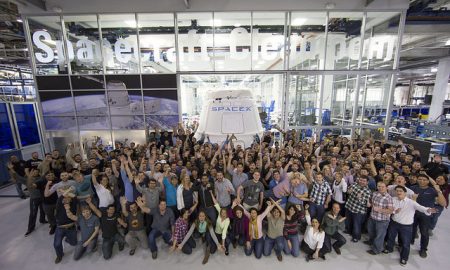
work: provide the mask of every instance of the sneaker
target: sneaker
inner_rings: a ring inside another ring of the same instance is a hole
[[[21,199],[25,199],[28,198],[24,195],[20,196]]]
[[[355,243],[359,242],[359,240],[355,238],[354,237],[351,241]]]
[[[363,241],[363,243],[370,246],[371,245],[372,245],[371,241],[370,240],[367,240]]]
[[[402,259],[400,261],[400,265],[402,266],[406,266],[407,262],[406,260]]]
[[[433,230],[429,229],[431,230],[428,230],[428,233],[430,237],[433,236]]]
[[[426,258],[427,256],[427,251],[425,250],[421,250],[420,249],[419,254],[421,258]]]
[[[341,251],[340,248],[336,247],[333,246],[333,248],[336,253],[336,254],[341,255]]]
[[[227,256],[229,255],[229,251],[227,249],[225,252],[226,257]]]
[[[326,260],[326,259],[325,255],[320,255],[318,256],[324,260]]]
[[[152,253],[152,259],[157,259],[157,251],[153,252]]]
[[[130,256],[133,256],[135,253],[135,249],[131,249],[129,253]]]
[[[306,258],[306,262],[309,262],[311,260],[311,256],[310,255],[306,255],[305,260]]]
[[[62,257],[57,256],[55,260],[55,264],[57,264],[61,262],[62,261]]]
[[[119,247],[119,251],[122,251],[124,249],[125,245],[126,244],[120,244],[118,245]]]
[[[384,251],[383,249],[383,254],[388,254],[394,252],[386,249]]]
[[[366,252],[371,255],[377,255],[377,253],[376,253],[372,250],[367,250]]]
[[[277,255],[278,262],[279,260],[281,263],[282,259],[282,255],[280,254],[281,255]]]
[[[54,234],[56,230],[56,226],[51,226],[49,233],[49,235],[53,235]]]
[[[237,241],[233,241],[232,245],[235,250],[237,247]]]

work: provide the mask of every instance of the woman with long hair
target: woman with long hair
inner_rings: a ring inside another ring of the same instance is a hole
[[[299,211],[301,210],[301,205],[294,205],[292,204],[288,206],[284,223],[283,234],[285,239],[284,246],[284,250],[285,254],[290,254],[294,257],[298,257],[300,252],[299,248],[300,248],[299,232],[298,229],[300,217]]]
[[[305,206],[305,214],[308,226],[305,232],[303,240],[300,247],[305,252],[306,256],[306,261],[307,261],[319,258],[319,257],[325,260],[325,256],[323,252],[321,252],[325,237],[325,233],[322,228],[320,223],[317,218],[313,218],[312,221],[308,210],[309,206]]]
[[[202,264],[207,264],[210,254],[216,252],[217,247],[222,250],[221,246],[219,243],[213,228],[213,225],[203,210],[200,210],[197,217],[191,225],[189,230],[184,237],[184,239],[177,245],[177,250],[181,251],[186,254],[192,254],[192,249],[196,247],[196,244],[193,236],[197,236],[197,237],[202,239],[202,242],[206,242],[204,260],[203,258]]]

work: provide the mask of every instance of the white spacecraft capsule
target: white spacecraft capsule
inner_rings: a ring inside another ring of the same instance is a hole
[[[249,147],[254,141],[256,135],[261,138],[263,133],[263,129],[257,106],[252,94],[251,90],[243,89],[235,90],[211,90],[205,98],[200,116],[199,126],[194,137],[198,140],[204,135],[209,137],[210,142],[221,144],[225,141],[227,136],[234,134],[237,140],[234,144],[239,144],[245,147]]]

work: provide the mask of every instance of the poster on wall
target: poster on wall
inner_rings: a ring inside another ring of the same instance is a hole
[[[77,116],[89,116],[108,115],[108,109],[106,104],[106,100],[105,91],[73,91],[75,101]]]

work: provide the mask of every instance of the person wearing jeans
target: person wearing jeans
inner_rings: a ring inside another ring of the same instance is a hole
[[[267,217],[268,223],[268,229],[266,237],[264,243],[264,256],[270,256],[272,249],[274,249],[278,260],[282,262],[282,255],[281,253],[284,248],[284,240],[283,233],[285,217],[285,213],[282,207],[278,203],[271,199],[272,203],[271,203],[270,207],[274,209],[270,212]],[[281,202],[281,199],[278,201]]]
[[[388,232],[388,237],[386,245],[386,249],[382,252],[386,254],[393,252],[396,237],[399,235],[401,245],[400,252],[400,265],[405,266],[408,260],[412,235],[412,225],[414,221],[414,216],[416,211],[426,214],[428,216],[436,212],[436,209],[425,207],[406,197],[406,188],[402,186],[397,186],[395,189],[397,197],[393,197],[394,212],[392,216],[392,220],[389,225]]]
[[[58,199],[56,206],[56,224],[57,226],[55,232],[53,245],[57,256],[55,260],[55,264],[60,263],[64,254],[62,241],[65,239],[66,242],[73,246],[77,245],[77,235],[76,226],[74,222],[68,217],[66,209],[70,209],[71,214],[72,213],[76,212],[77,206],[76,200],[72,198],[76,196],[74,194],[70,194],[67,192],[62,195]]]
[[[387,185],[381,181],[377,183],[377,192],[374,192],[371,201],[372,210],[371,211],[367,226],[369,236],[369,240],[365,243],[370,245],[371,249],[367,251],[369,254],[374,255],[381,253],[383,250],[385,238],[389,224],[390,220],[390,215],[394,212],[393,200],[387,191]]]
[[[257,259],[261,258],[263,252],[264,244],[264,240],[262,228],[262,221],[268,214],[271,211],[272,207],[268,207],[272,204],[268,202],[268,206],[262,214],[258,215],[256,207],[251,209],[249,213],[240,203],[239,205],[243,210],[245,215],[249,220],[249,227],[250,241],[246,243],[244,250],[245,254],[249,257],[253,252]]]
[[[145,249],[148,249],[147,235],[146,235],[144,223],[144,213],[150,213],[150,208],[146,207],[144,202],[142,198],[139,196],[135,203],[129,204],[129,212],[127,209],[127,201],[126,197],[121,197],[120,200],[122,211],[122,213],[127,220],[126,226],[124,227],[128,228],[128,232],[125,238],[126,243],[130,246],[130,256],[134,255],[136,249],[139,244]],[[137,210],[140,208],[140,211]]]
[[[300,244],[299,237],[298,233],[299,215],[298,211],[300,211],[301,207],[300,205],[291,205],[287,209],[287,211],[285,219],[283,232],[285,240],[284,243],[284,250],[285,254],[290,254],[294,257],[298,257],[300,252],[299,247],[300,249]]]
[[[325,233],[322,228],[320,223],[317,218],[311,219],[308,209],[308,205],[305,208],[305,217],[308,225],[305,232],[303,240],[302,240],[300,248],[305,252],[307,262],[316,259],[320,257],[324,260],[326,259],[323,247],[325,237]]]
[[[39,175],[39,171],[32,168],[27,178],[27,186],[30,196],[30,210],[28,226],[27,232],[25,233],[25,237],[31,234],[35,229],[37,216],[39,210],[40,214],[39,222],[43,224],[47,222],[45,218],[45,213],[43,207],[43,199],[40,191],[38,188],[38,184],[41,179]]]
[[[82,257],[85,252],[95,252],[97,245],[97,241],[100,228],[100,223],[99,218],[95,215],[93,215],[91,209],[89,205],[92,205],[91,199],[89,196],[86,200],[87,205],[83,205],[81,208],[81,216],[75,216],[71,210],[69,205],[65,205],[66,213],[70,219],[78,224],[80,228],[81,238],[76,247],[74,253],[74,261],[78,260]]]
[[[148,241],[150,249],[152,253],[152,258],[155,259],[157,258],[157,253],[158,249],[156,243],[158,237],[162,236],[165,243],[172,246],[172,237],[175,232],[175,217],[171,209],[167,207],[166,201],[161,200],[158,207],[155,211],[148,212],[153,217],[152,230],[148,236]]]
[[[371,191],[368,187],[368,180],[367,176],[361,176],[357,178],[357,182],[348,188],[348,198],[346,204],[346,226],[347,232],[351,233],[352,237],[352,242],[358,242],[361,238],[361,234],[362,226],[364,222],[366,217],[367,209],[370,204]]]
[[[330,202],[331,198],[332,191],[330,186],[328,182],[324,181],[324,177],[323,177],[322,173],[318,172],[315,176],[315,180],[313,181],[313,185],[309,200],[310,200],[309,205],[309,212],[312,218],[317,218],[320,223],[323,218],[326,208],[328,208],[328,203]]]
[[[332,247],[338,255],[342,254],[340,248],[346,243],[346,239],[339,233],[339,229],[342,230],[345,226],[344,222],[346,218],[340,215],[340,204],[336,202],[332,206],[332,210],[326,213],[322,222],[322,226],[325,232],[325,237],[323,247],[323,254],[330,252]],[[332,238],[336,240],[332,245],[331,242]]]
[[[14,155],[10,157],[10,162],[7,163],[7,167],[10,175],[10,178],[15,185],[18,195],[21,199],[25,199],[26,197],[21,185],[25,185],[27,180],[26,176],[25,171],[26,162],[23,160],[19,160],[18,156],[14,156]]]

